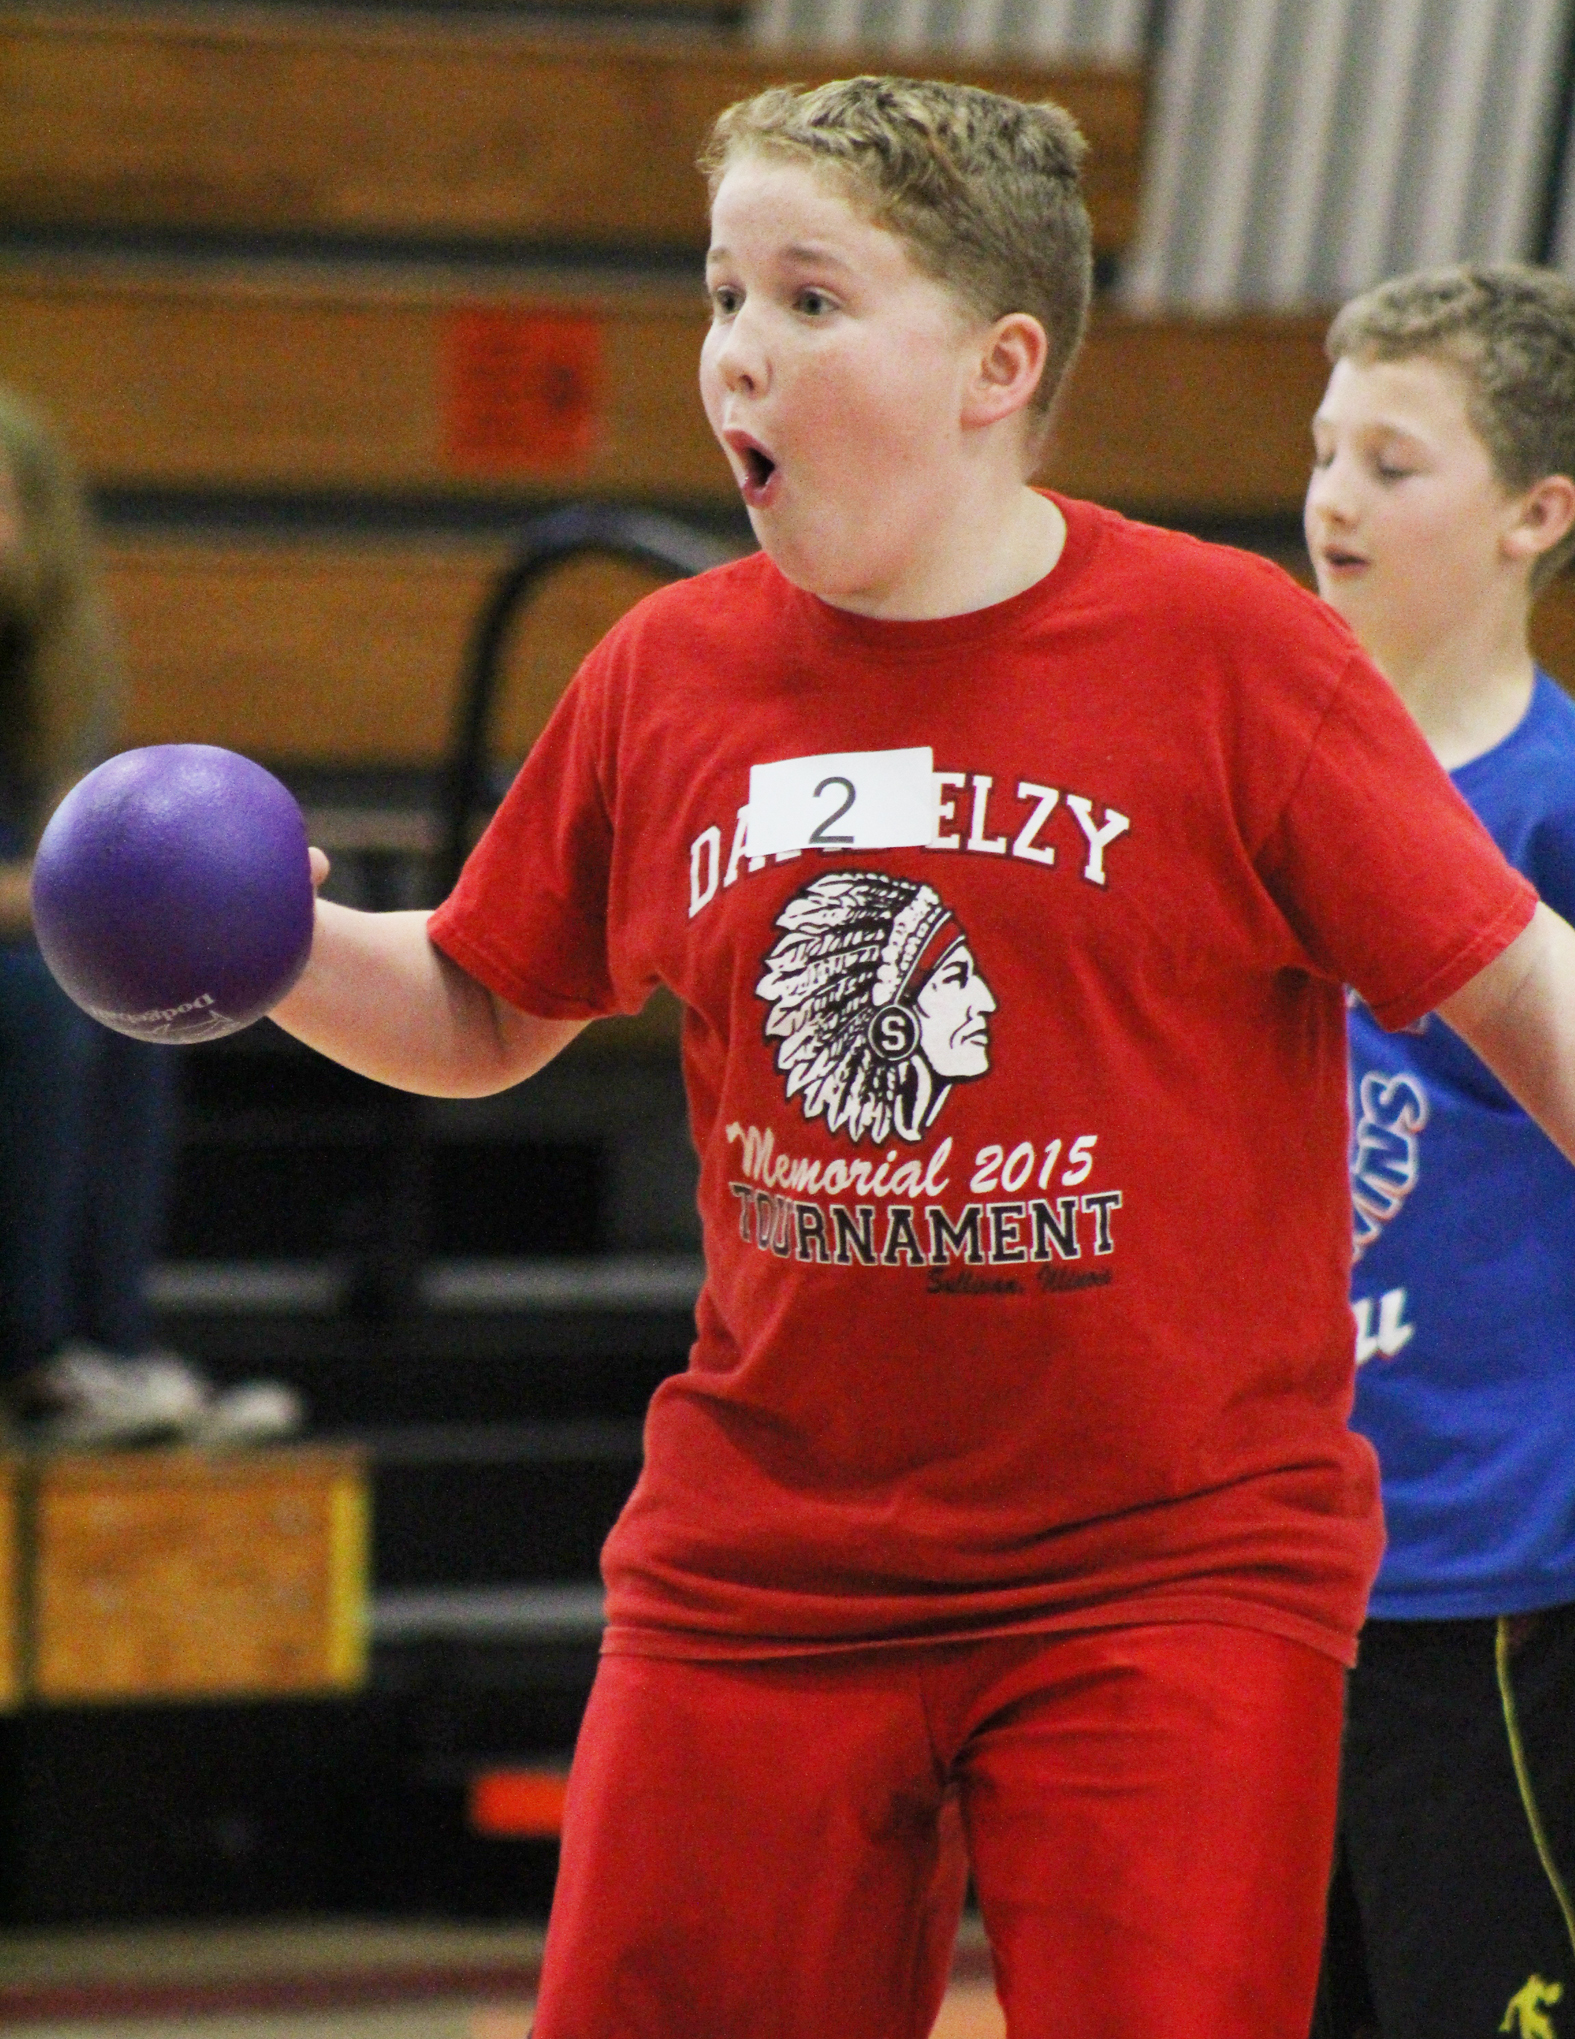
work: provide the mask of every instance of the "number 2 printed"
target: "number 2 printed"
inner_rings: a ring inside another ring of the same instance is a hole
[[[833,775],[823,779],[815,788],[813,797],[818,800],[830,787],[844,788],[845,797],[840,807],[823,818],[809,836],[809,845],[825,848],[853,845],[854,837],[851,833],[832,834],[828,831],[853,808],[856,800],[856,789],[852,781],[840,775]]]

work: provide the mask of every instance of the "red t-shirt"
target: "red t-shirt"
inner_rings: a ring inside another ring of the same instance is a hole
[[[1382,1539],[1373,1454],[1347,1427],[1353,1377],[1343,984],[1397,1027],[1458,990],[1527,923],[1535,901],[1454,791],[1397,699],[1335,615],[1261,560],[1064,501],[1069,538],[1053,573],[1006,603],[937,621],[874,622],[795,590],[762,554],[653,594],[590,655],[431,928],[439,947],[509,1003],[547,1018],[636,1010],[659,981],[686,1006],[683,1044],[708,1267],[690,1364],[652,1399],[642,1476],[604,1550],[609,1648],[665,1655],[745,1655],[1147,1619],[1212,1619],[1258,1626],[1349,1658]],[[928,847],[747,859],[741,821],[752,763],[930,745],[944,819]]]

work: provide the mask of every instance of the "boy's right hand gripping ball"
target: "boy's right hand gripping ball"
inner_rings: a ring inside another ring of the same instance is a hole
[[[172,744],[127,751],[94,770],[62,800],[39,843],[32,881],[33,927],[48,967],[72,999],[108,1027],[140,1039],[177,1045],[215,1039],[251,1024],[284,996],[306,965],[312,942],[314,901],[304,817],[291,793],[263,767],[233,752],[205,744]]]

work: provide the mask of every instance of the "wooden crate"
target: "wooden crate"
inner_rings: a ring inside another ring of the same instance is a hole
[[[0,1452],[0,1711],[9,1711],[19,1703],[22,1688],[20,1594],[21,1547],[19,1525],[20,1460]]]
[[[224,1454],[173,1451],[51,1457],[39,1461],[33,1483],[29,1697],[43,1702],[285,1695],[353,1688],[364,1676],[368,1517],[366,1474],[358,1453],[307,1447]]]

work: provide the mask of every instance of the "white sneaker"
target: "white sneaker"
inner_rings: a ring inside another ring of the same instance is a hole
[[[200,1415],[186,1433],[189,1442],[198,1447],[214,1449],[274,1442],[295,1435],[304,1423],[304,1406],[296,1390],[281,1382],[256,1381],[213,1394]]]
[[[134,1358],[119,1357],[83,1343],[66,1347],[40,1371],[35,1387],[41,1417],[36,1431],[46,1442],[73,1446],[130,1445],[183,1438],[204,1413],[213,1393],[206,1379],[188,1362],[172,1353],[151,1353]]]

